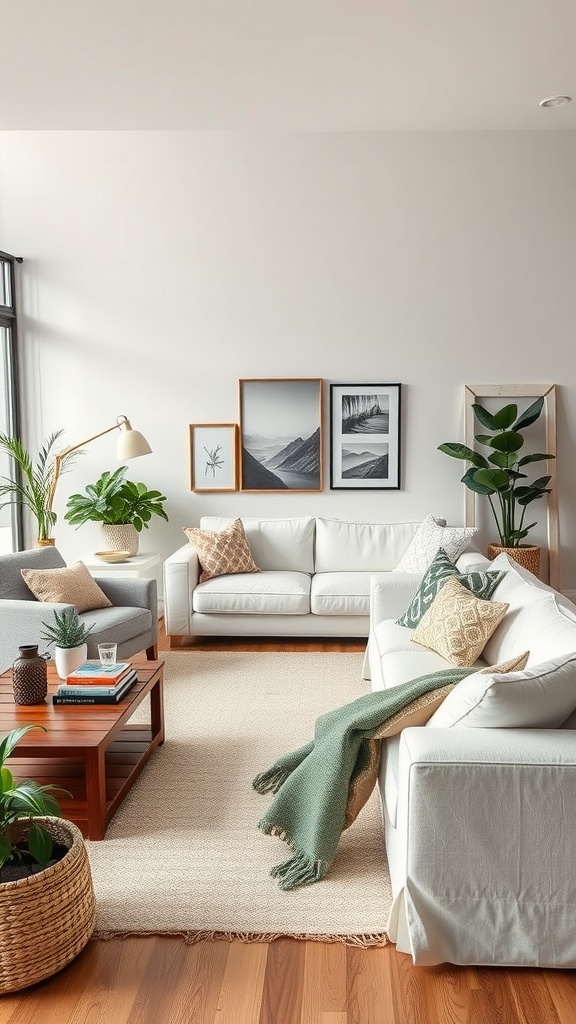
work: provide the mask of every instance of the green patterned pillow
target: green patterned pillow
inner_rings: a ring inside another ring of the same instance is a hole
[[[397,620],[398,624],[411,628],[415,628],[431,605],[447,579],[454,577],[469,590],[481,599],[489,600],[505,573],[497,571],[473,571],[460,575],[456,566],[443,549],[439,548],[438,552],[424,574],[419,588],[406,612]]]

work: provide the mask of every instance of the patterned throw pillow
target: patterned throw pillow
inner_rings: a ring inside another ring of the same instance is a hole
[[[471,666],[477,660],[489,638],[502,620],[509,606],[505,603],[479,599],[452,576],[445,583],[416,628],[412,637],[413,641],[439,654],[452,664],[460,666]]]
[[[456,560],[463,551],[471,538],[478,530],[474,527],[466,527],[462,528],[441,526],[435,518],[430,515],[425,518],[408,548],[393,571],[398,572],[421,573],[425,572],[440,547],[444,549],[450,559]]]
[[[246,538],[242,520],[238,518],[221,531],[209,531],[196,528],[184,528],[184,532],[197,552],[201,568],[200,583],[225,574],[260,572],[259,568],[254,561]]]
[[[90,574],[83,562],[79,561],[69,566],[47,569],[21,569],[21,574],[26,584],[39,601],[44,602],[71,604],[75,606],[78,613],[111,606],[111,602]]]
[[[455,564],[447,555],[443,548],[440,548],[424,575],[418,590],[406,612],[397,620],[398,624],[411,628],[416,627],[432,603],[447,579],[454,577],[478,597],[489,600],[505,573],[491,570],[485,571],[476,570],[465,574],[460,574]]]

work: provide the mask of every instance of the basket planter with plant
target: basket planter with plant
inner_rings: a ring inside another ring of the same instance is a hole
[[[139,537],[143,529],[147,529],[153,515],[169,521],[164,506],[167,497],[157,490],[149,490],[145,484],[126,480],[127,466],[121,466],[113,472],[104,472],[94,484],[87,485],[84,493],[71,495],[67,503],[67,511],[64,517],[72,525],[78,527],[89,521],[100,523],[103,550],[124,551],[129,555],[137,554]]]
[[[72,672],[87,661],[87,639],[93,628],[80,621],[76,609],[65,609],[61,612],[54,610],[52,624],[43,622],[44,630],[40,637],[50,645],[54,644],[54,659],[56,670],[60,678],[64,679]]]
[[[95,902],[87,851],[80,831],[74,824],[60,817],[60,809],[55,794],[60,787],[39,784],[29,780],[16,780],[6,762],[28,730],[44,726],[28,724],[11,731],[0,740],[0,994],[15,991],[43,980],[61,969],[74,958],[87,943],[93,930],[95,917]]]
[[[539,570],[539,546],[522,543],[536,525],[536,521],[526,524],[525,519],[528,505],[548,494],[549,474],[530,481],[524,469],[531,464],[555,458],[552,454],[538,453],[520,454],[526,442],[522,432],[541,416],[544,400],[541,396],[519,416],[517,404],[510,403],[493,414],[476,402],[472,407],[475,418],[488,433],[475,433],[475,440],[490,452],[486,455],[457,442],[444,443],[437,447],[442,453],[471,463],[461,480],[470,491],[487,497],[497,529],[499,543],[489,544],[488,555],[493,558],[499,551],[504,550],[536,574]]]
[[[14,469],[13,474],[0,477],[0,509],[7,505],[14,504],[27,509],[36,521],[36,545],[54,544],[52,533],[57,517],[51,505],[52,487],[56,466],[54,458],[54,447],[64,431],[60,430],[50,435],[41,447],[35,460],[19,438],[0,433],[0,453],[8,457]],[[73,452],[62,458],[60,465],[61,472],[68,467],[80,452]]]

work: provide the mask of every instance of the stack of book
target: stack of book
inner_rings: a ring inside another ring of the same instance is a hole
[[[120,662],[110,670],[104,670],[99,661],[89,661],[66,677],[66,681],[60,684],[52,698],[53,704],[116,704],[128,693],[138,677],[130,662]]]

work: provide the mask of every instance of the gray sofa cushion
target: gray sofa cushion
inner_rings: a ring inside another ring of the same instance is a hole
[[[0,556],[0,599],[22,600],[35,601],[35,596],[23,580],[20,570],[24,568],[35,569],[47,569],[64,567],[66,563],[60,553],[55,547],[51,545],[8,554]]]

